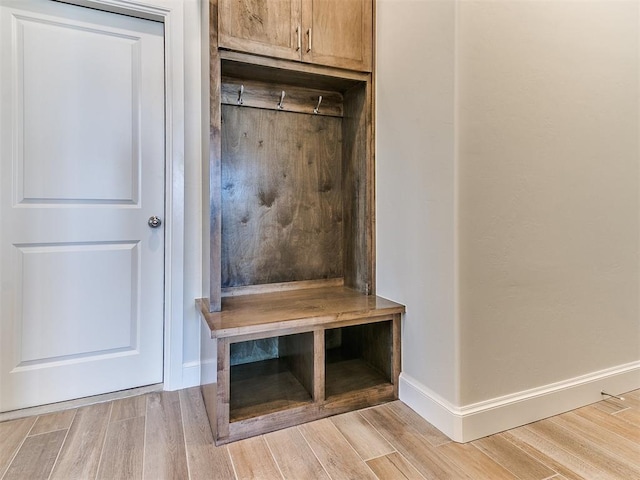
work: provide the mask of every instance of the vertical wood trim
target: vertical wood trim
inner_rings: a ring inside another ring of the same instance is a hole
[[[370,78],[366,81],[353,87],[344,94],[343,143],[343,189],[345,197],[354,200],[344,205],[344,273],[345,285],[367,294],[375,292],[375,267],[374,220],[375,198],[373,146],[372,129],[372,91]]]
[[[210,64],[210,84],[209,88],[210,118],[209,161],[206,170],[208,174],[203,174],[203,180],[205,187],[209,192],[209,240],[203,244],[209,249],[209,271],[202,274],[209,276],[209,312],[221,311],[221,187],[220,183],[221,171],[221,67],[218,49],[218,0],[210,0],[209,7],[209,20],[210,30],[209,34]]]
[[[314,332],[314,386],[313,397],[315,402],[321,402],[325,400],[325,333],[324,329],[316,329]]]
[[[218,360],[217,383],[216,429],[215,436],[216,441],[229,436],[230,400],[230,349],[228,339],[219,339],[217,343],[217,356]]]
[[[394,314],[392,324],[392,381],[394,389],[394,394],[395,398],[398,398],[399,392],[399,377],[401,369],[401,322],[402,314]]]
[[[369,80],[366,85],[366,148],[367,192],[368,211],[367,222],[368,248],[366,262],[368,271],[367,274],[369,278],[369,294],[376,295],[376,189],[375,191],[376,179],[375,130],[376,117],[375,114],[375,73],[372,73]],[[375,15],[373,18],[375,23]]]

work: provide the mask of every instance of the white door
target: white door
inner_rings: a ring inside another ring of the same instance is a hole
[[[152,229],[147,223],[151,216],[164,217],[164,43],[163,24],[44,0],[0,0],[0,412],[162,382],[163,367],[164,225]]]

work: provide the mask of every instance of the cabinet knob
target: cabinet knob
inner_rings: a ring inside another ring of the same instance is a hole
[[[312,30],[313,29],[309,28],[307,34],[308,32],[308,45],[307,52],[311,52],[312,48]]]

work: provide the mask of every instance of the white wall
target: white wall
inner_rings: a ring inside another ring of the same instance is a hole
[[[559,2],[464,2],[459,5],[459,131],[460,233],[461,403],[466,404],[640,360],[639,300],[639,141],[639,3],[635,1]]]
[[[454,403],[458,401],[458,364],[455,289],[455,244],[454,71],[454,4],[451,0],[432,1],[384,0],[377,3],[377,123],[376,127],[377,149],[376,155],[377,169],[377,294],[403,303],[408,307],[403,326],[403,371],[448,401]]]
[[[407,303],[401,397],[456,440],[468,440],[601,399],[600,389],[619,391],[640,387],[639,254],[640,13],[638,1],[480,1],[378,0],[378,293]]]

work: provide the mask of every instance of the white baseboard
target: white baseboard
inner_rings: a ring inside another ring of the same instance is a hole
[[[637,361],[559,382],[461,407],[455,406],[432,391],[410,376],[404,373],[400,375],[399,390],[400,399],[433,425],[455,441],[463,443],[533,422],[602,400],[601,390],[616,394],[640,388],[640,361]]]
[[[183,385],[182,388],[188,388],[200,385],[201,366],[199,361],[194,361],[192,362],[188,362],[183,364],[183,374],[182,381]]]

